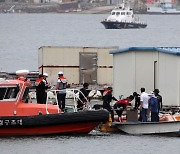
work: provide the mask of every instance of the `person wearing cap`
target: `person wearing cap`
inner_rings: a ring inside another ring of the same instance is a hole
[[[47,89],[51,88],[50,87],[50,85],[47,80],[48,76],[48,74],[47,73],[43,73],[43,81],[45,84],[45,89],[46,87],[45,93],[44,102],[43,100],[44,104],[46,104],[47,98]]]
[[[47,80],[48,76],[47,72],[46,74],[45,72],[43,75],[43,80],[46,86],[49,87],[50,87],[50,86]]]
[[[150,97],[149,102],[149,108],[151,112],[151,122],[159,122],[159,118],[158,107],[158,102],[157,98],[154,94],[154,92],[150,92],[149,97]]]
[[[44,100],[46,99],[44,99],[46,96],[46,91],[45,93],[46,88],[45,84],[43,80],[43,76],[41,73],[38,78],[35,82],[36,91],[36,95],[37,103],[44,104],[45,103]]]
[[[162,108],[163,104],[162,103],[162,96],[158,93],[160,92],[159,89],[154,89],[154,91],[153,91],[156,97],[157,97],[158,103],[158,114],[159,112]]]
[[[135,105],[134,109],[138,109],[138,108],[140,105],[140,96],[137,92],[133,92],[133,95],[135,99]]]
[[[113,112],[112,108],[110,104],[112,100],[118,101],[117,100],[112,94],[112,90],[113,91],[112,87],[108,87],[104,92],[103,95],[102,100],[103,98],[103,108],[108,110],[111,114],[111,118],[113,122],[114,120],[114,110]]]
[[[147,93],[145,92],[145,88],[141,88],[140,91],[141,89],[140,102],[140,112],[142,120],[142,122],[147,122],[147,114],[149,101],[149,97]]]
[[[56,86],[56,90],[58,90],[57,95],[58,104],[60,109],[64,112],[65,112],[65,104],[66,94],[67,80],[65,76],[64,78],[63,72],[60,71],[58,74],[58,77]]]

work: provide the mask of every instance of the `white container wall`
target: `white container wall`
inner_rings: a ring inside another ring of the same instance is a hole
[[[38,62],[39,72],[41,73],[45,72],[49,74],[48,80],[53,84],[55,84],[57,79],[57,75],[59,71],[63,71],[67,79],[69,84],[81,84],[82,82],[80,80],[82,73],[81,71],[83,66],[80,66],[80,57],[81,53],[87,53],[87,57],[91,53],[95,53],[97,54],[97,58],[93,58],[89,60],[93,61],[97,61],[92,66],[95,71],[97,71],[98,72],[93,74],[97,74],[95,78],[90,76],[88,80],[92,79],[93,82],[94,80],[94,84],[103,85],[105,84],[112,85],[113,81],[113,57],[109,52],[109,51],[118,49],[118,47],[60,47],[44,46],[39,48],[38,53]]]
[[[168,48],[164,50],[165,49],[159,48],[143,48],[135,48],[135,50],[130,48],[122,52],[122,51],[118,50],[113,53],[113,67],[114,83],[113,81],[114,89],[114,94],[117,99],[120,95],[124,95],[124,97],[131,95],[135,91],[140,93],[140,88],[142,87],[146,88],[146,92],[148,93],[158,87],[163,98],[163,105],[171,105],[180,106],[180,55]]]

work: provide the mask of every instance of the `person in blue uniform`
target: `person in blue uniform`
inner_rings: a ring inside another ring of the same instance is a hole
[[[157,97],[158,103],[158,114],[161,109],[162,111],[162,105],[163,107],[162,100],[162,96],[158,93],[160,92],[159,89],[154,89],[154,91],[153,91],[155,96]]]
[[[158,101],[157,97],[155,96],[153,92],[152,91],[150,95],[149,93],[150,100],[149,98],[149,106],[151,113],[151,122],[159,122],[159,114],[158,107],[159,109],[158,104],[159,104]]]

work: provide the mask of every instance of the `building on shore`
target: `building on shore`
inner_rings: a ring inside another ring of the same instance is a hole
[[[114,93],[117,98],[121,95],[125,95],[123,96],[126,97],[133,93],[135,91],[140,93],[140,87],[145,87],[147,93],[148,93],[158,87],[163,98],[163,105],[167,105],[172,106],[170,105],[180,106],[180,48],[178,47],[131,47],[126,49],[115,50],[110,52],[113,56],[113,77]]]

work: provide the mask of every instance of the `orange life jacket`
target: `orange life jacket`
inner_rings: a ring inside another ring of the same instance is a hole
[[[35,86],[38,86],[40,82],[44,81],[43,80],[42,78],[38,78],[35,82]]]
[[[104,96],[111,91],[107,89],[103,92],[103,96]]]

